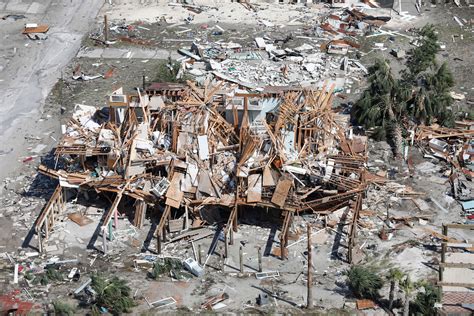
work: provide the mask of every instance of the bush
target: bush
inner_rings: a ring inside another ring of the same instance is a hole
[[[92,307],[93,314],[102,309],[100,308],[105,308],[112,314],[116,315],[130,312],[132,307],[136,305],[132,297],[130,297],[131,291],[130,287],[128,287],[125,280],[120,279],[117,277],[113,277],[110,279],[106,279],[98,275],[93,275],[91,285],[96,294],[95,303]]]
[[[156,280],[166,274],[168,274],[173,277],[179,280],[192,278],[192,275],[186,272],[182,271],[184,267],[182,263],[179,259],[171,258],[158,259],[156,263],[155,261],[152,271],[149,273],[149,277]]]
[[[383,279],[371,268],[359,265],[353,265],[346,273],[348,278],[347,280],[347,284],[356,297],[361,298],[377,299],[379,296],[378,292],[383,286]]]
[[[437,312],[434,306],[435,303],[440,301],[441,296],[439,288],[435,287],[434,285],[427,283],[423,284],[424,291],[419,291],[415,299],[410,306],[410,310],[416,315],[436,315]]]
[[[54,311],[55,315],[59,316],[68,315],[74,315],[75,311],[75,308],[72,306],[66,303],[59,301],[54,301],[52,302],[54,309]]]

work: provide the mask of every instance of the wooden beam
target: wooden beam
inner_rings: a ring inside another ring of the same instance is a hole
[[[443,268],[463,268],[474,269],[474,263],[451,263],[447,262],[449,263],[440,263],[439,266]]]

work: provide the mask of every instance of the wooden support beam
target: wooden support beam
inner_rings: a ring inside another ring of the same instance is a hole
[[[168,221],[169,216],[171,211],[171,207],[167,204],[161,218],[156,230],[155,234],[157,239],[157,253],[161,253],[161,237],[165,238],[167,237],[162,235],[165,231],[165,225]]]
[[[281,260],[284,260],[286,257],[285,252],[286,254],[286,247],[288,240],[288,231],[289,229],[292,216],[292,213],[288,211],[285,211],[285,216],[283,221],[282,228],[280,236],[280,242]]]
[[[349,263],[352,263],[353,259],[353,247],[354,247],[357,228],[357,222],[359,217],[359,213],[361,209],[362,205],[362,193],[359,193],[354,204],[354,207],[352,211],[353,213],[353,217],[351,221],[349,234],[347,259]]]
[[[123,191],[122,191],[118,193],[117,194],[113,203],[107,212],[102,226],[105,227],[107,227],[112,217],[116,211],[119,204],[121,200],[123,193]]]

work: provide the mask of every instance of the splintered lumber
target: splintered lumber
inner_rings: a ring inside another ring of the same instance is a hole
[[[189,207],[196,206],[191,217],[203,223],[200,210],[205,207],[223,209],[224,219],[231,213],[224,229],[226,240],[237,230],[239,206],[257,207],[279,209],[285,217],[282,233],[282,248],[277,248],[284,257],[289,227],[294,212],[307,211],[324,214],[332,213],[336,208],[349,205],[355,196],[366,190],[366,138],[346,138],[350,125],[348,118],[332,109],[335,86],[327,81],[321,90],[314,90],[290,87],[271,87],[263,91],[241,92],[223,79],[216,86],[210,78],[201,85],[190,81],[185,85],[158,83],[146,90],[146,97],[139,89],[128,95],[120,88],[115,90],[109,99],[109,122],[96,119],[104,114],[95,107],[81,105],[67,124],[63,126],[63,136],[56,149],[56,153],[60,168],[39,167],[39,172],[59,180],[61,186],[77,188],[84,191],[91,190],[107,198],[115,196],[104,216],[104,226],[109,223],[124,195],[135,200],[133,219],[137,227],[143,226],[146,210],[164,209],[156,232],[158,253],[168,231],[181,231],[183,224],[179,216]],[[262,115],[269,104],[276,105],[269,115]],[[413,195],[417,192],[405,190],[404,194]],[[351,235],[354,241],[356,231]],[[150,95],[154,101],[148,102]]]
[[[290,189],[293,184],[293,181],[288,179],[280,179],[277,185],[272,197],[271,202],[275,204],[281,208],[283,207],[287,198]]]
[[[114,201],[112,205],[107,212],[106,215],[105,219],[104,219],[102,227],[107,227],[111,219],[113,214],[115,213],[120,202],[122,198],[122,192],[119,192],[116,196]]]

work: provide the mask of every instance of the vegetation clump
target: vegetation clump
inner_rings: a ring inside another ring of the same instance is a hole
[[[419,37],[418,46],[410,51],[410,55],[405,64],[405,68],[401,73],[401,78],[395,78],[392,72],[389,61],[385,59],[379,59],[375,61],[374,65],[368,68],[368,81],[369,85],[363,92],[352,108],[351,116],[356,123],[372,131],[371,136],[376,139],[386,139],[392,146],[395,157],[402,153],[403,139],[407,134],[406,130],[410,125],[419,124],[429,125],[436,122],[447,127],[452,127],[454,123],[454,116],[450,108],[453,101],[449,91],[454,85],[454,78],[445,62],[440,67],[436,60],[436,55],[439,51],[438,37],[433,25],[427,25],[418,32]]]
[[[360,265],[354,265],[346,272],[347,276],[347,284],[355,296],[359,298],[378,299],[379,295],[378,291],[382,288],[384,284],[383,280],[377,273],[373,268],[368,267]]]
[[[134,300],[131,296],[131,290],[126,281],[115,277],[108,279],[98,275],[94,275],[90,278],[92,279],[91,286],[95,293],[95,300],[92,309],[93,314],[99,315],[105,309],[115,315],[131,312],[132,307],[137,306]]]

